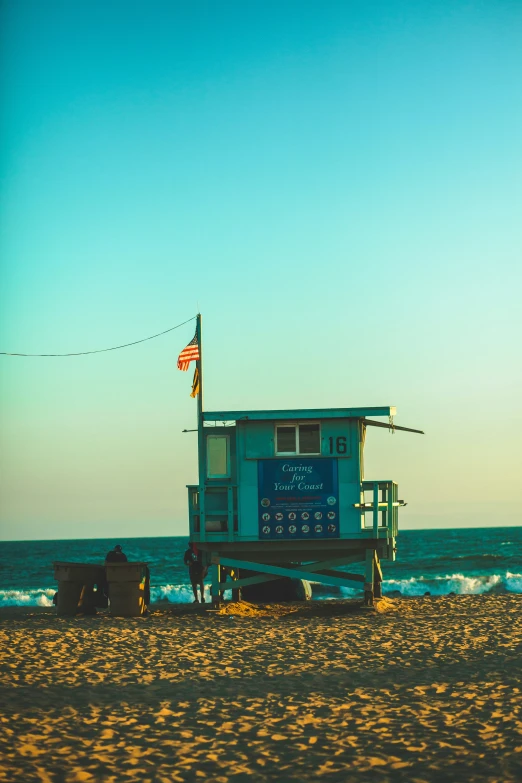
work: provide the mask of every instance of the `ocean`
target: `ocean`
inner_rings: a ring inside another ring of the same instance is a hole
[[[503,528],[410,530],[401,531],[398,540],[397,562],[393,563],[383,562],[383,593],[408,596],[431,595],[522,592],[522,527]],[[192,602],[193,597],[183,556],[187,543],[187,537],[0,542],[0,606],[50,606],[57,587],[53,574],[52,561],[103,562],[106,554],[118,542],[130,560],[148,562],[151,574],[151,601],[156,604]],[[312,584],[313,599],[358,597],[361,593],[354,582],[354,588]],[[348,570],[355,571],[353,564]]]

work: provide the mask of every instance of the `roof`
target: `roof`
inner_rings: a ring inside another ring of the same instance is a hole
[[[367,416],[393,416],[396,412],[396,408],[392,406],[383,406],[379,407],[355,408],[308,409],[245,411],[231,411],[203,412],[203,421],[276,420],[291,420],[353,418],[363,418]]]

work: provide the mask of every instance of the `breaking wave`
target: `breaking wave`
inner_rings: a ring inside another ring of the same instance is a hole
[[[522,593],[522,574],[508,572],[504,574],[465,575],[460,573],[432,576],[424,576],[399,579],[384,579],[383,584],[383,591],[384,595],[422,596],[428,593],[432,595],[446,595],[451,594],[468,595],[490,593]],[[362,588],[341,586],[335,587],[326,585],[312,584],[314,598],[319,600],[339,596],[346,598],[358,597],[362,595]]]
[[[432,595],[502,593],[522,593],[522,573],[514,573],[507,571],[503,574],[467,575],[460,573],[432,576],[424,576],[399,579],[384,579],[383,584],[384,595],[422,596],[428,593]],[[0,590],[0,607],[17,606],[51,607],[56,589],[50,588]],[[152,604],[179,603],[190,603],[193,599],[192,589],[189,584],[167,584],[165,585],[151,585],[151,600]],[[312,583],[313,598],[319,600],[337,597],[349,598],[360,597],[363,591],[358,587],[332,586]]]
[[[446,595],[450,593],[461,594],[481,594],[491,592],[502,593],[509,592],[522,593],[522,574],[512,573],[508,571],[503,574],[466,575],[458,573],[435,576],[404,579],[391,579],[383,581],[383,593],[397,591],[406,596],[419,596],[429,592],[433,595]]]
[[[49,607],[53,605],[53,597],[57,588],[47,588],[45,589],[33,589],[23,590],[19,589],[7,590],[0,590],[0,607],[4,606],[34,606]]]
[[[190,585],[182,584],[169,584],[158,586],[151,585],[151,603],[183,603],[192,602],[194,599],[192,589]]]
[[[58,587],[54,588],[30,589],[24,590],[22,589],[0,590],[0,607],[13,606],[22,606],[49,607],[53,606],[53,598]],[[158,586],[151,585],[151,603],[187,603],[193,601],[193,594],[190,585],[178,584],[171,584]]]

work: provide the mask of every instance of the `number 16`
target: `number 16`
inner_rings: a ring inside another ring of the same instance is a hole
[[[338,454],[345,454],[347,451],[347,442],[345,436],[337,436],[335,439],[335,452]],[[334,453],[334,437],[329,437],[330,450],[330,454]]]

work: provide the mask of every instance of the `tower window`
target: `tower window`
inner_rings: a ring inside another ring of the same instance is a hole
[[[302,423],[304,424],[280,425],[276,425],[276,455],[320,454],[321,450],[320,429],[320,423]]]
[[[229,436],[213,435],[207,436],[207,478],[228,478],[230,474]]]

